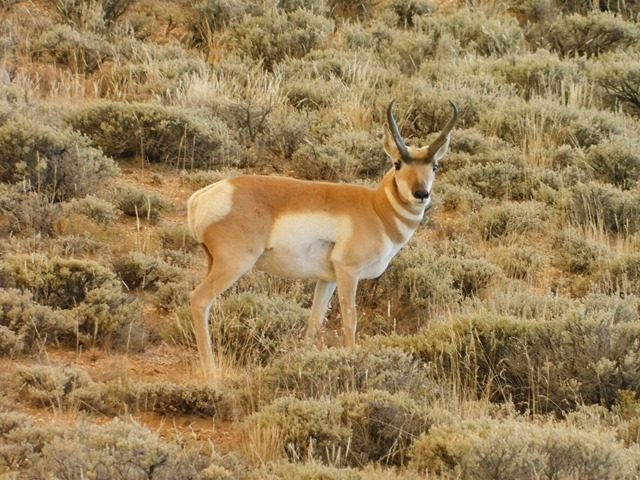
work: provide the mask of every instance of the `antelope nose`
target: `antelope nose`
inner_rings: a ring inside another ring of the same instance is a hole
[[[421,189],[419,189],[413,192],[414,197],[421,200],[424,200],[429,198],[429,193],[427,190]]]

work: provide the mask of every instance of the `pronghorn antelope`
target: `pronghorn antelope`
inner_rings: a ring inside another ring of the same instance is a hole
[[[410,238],[420,223],[428,205],[438,163],[448,150],[450,134],[458,119],[459,111],[452,101],[453,115],[437,138],[430,145],[420,148],[408,147],[402,138],[392,112],[394,101],[388,105],[383,146],[393,165],[376,188],[256,175],[240,176],[220,181],[196,191],[188,200],[188,225],[191,233],[203,246],[208,258],[208,274],[192,293],[190,299],[200,360],[205,375],[212,376],[215,371],[209,324],[210,307],[215,299],[254,266],[267,273],[287,277],[317,280],[306,336],[308,340],[313,338],[323,322],[330,298],[337,287],[343,325],[345,346],[352,346],[355,341],[357,318],[355,299],[358,280],[378,277],[384,272],[390,261]]]

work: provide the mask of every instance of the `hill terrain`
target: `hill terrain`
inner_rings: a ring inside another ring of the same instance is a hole
[[[640,2],[575,0],[205,0],[196,3],[179,0],[2,0],[0,15],[0,472],[1,478],[420,479],[631,479],[640,477],[640,89]],[[194,191],[215,181],[239,174],[263,174],[374,186],[392,165],[381,147],[385,110],[393,97],[400,130],[409,144],[425,145],[435,138],[451,114],[449,99],[461,106],[461,117],[439,171],[424,223],[379,279],[361,282],[357,301],[361,316],[356,348],[342,348],[341,318],[335,298],[315,346],[303,342],[314,284],[250,272],[220,298],[212,310],[212,336],[223,374],[218,384],[205,381],[199,370],[188,295],[205,274],[206,257],[186,229],[186,201]]]

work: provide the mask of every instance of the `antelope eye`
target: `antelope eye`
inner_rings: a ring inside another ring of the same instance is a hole
[[[434,162],[433,169],[434,174],[438,169],[439,168],[438,164],[435,164]]]

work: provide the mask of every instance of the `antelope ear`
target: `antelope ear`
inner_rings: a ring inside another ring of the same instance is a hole
[[[385,152],[391,159],[394,163],[398,163],[400,160],[400,154],[391,132],[387,124],[385,122],[384,127],[384,133],[383,144]]]
[[[449,133],[446,137],[444,144],[434,153],[432,158],[434,163],[438,163],[445,155],[447,152],[449,148],[450,140],[450,135]]]

